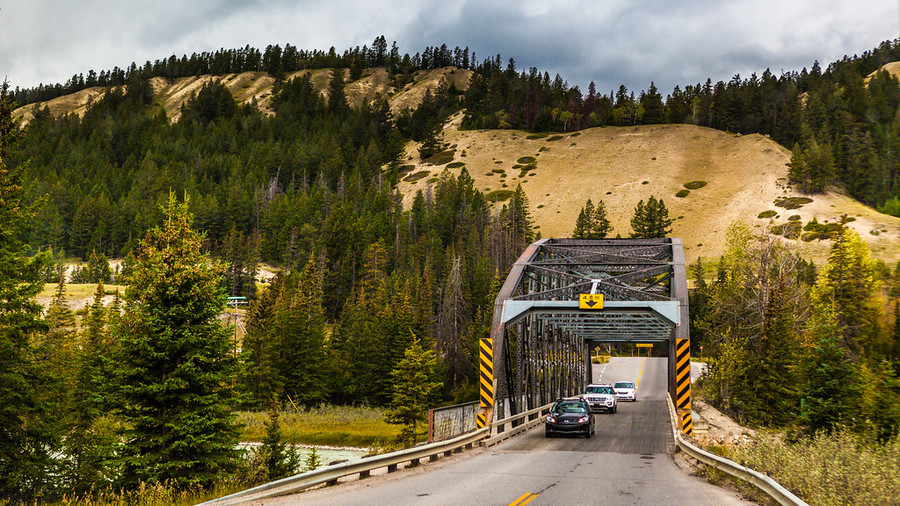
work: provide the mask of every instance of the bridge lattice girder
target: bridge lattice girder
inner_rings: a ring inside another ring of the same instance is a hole
[[[551,401],[556,398],[581,393],[591,374],[589,350],[591,343],[616,341],[665,343],[669,345],[670,365],[670,388],[674,399],[674,339],[688,339],[688,310],[686,277],[682,242],[676,238],[656,239],[602,239],[596,240],[544,239],[530,245],[514,265],[496,300],[492,329],[495,417],[509,416]],[[604,309],[578,309],[579,294],[603,293]]]

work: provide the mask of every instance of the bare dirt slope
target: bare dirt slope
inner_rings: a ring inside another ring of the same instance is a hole
[[[850,225],[869,243],[875,256],[891,263],[900,259],[900,219],[883,215],[837,192],[810,196],[814,201],[792,211],[774,205],[776,199],[797,195],[786,184],[790,151],[761,135],[739,136],[711,129],[689,125],[661,125],[630,127],[604,127],[534,139],[520,131],[459,131],[457,116],[445,128],[445,138],[455,149],[454,162],[463,163],[481,191],[511,190],[521,183],[527,195],[535,222],[543,237],[570,237],[576,217],[588,199],[604,201],[616,234],[628,237],[632,230],[629,223],[638,202],[653,196],[663,199],[674,222],[672,235],[683,238],[688,262],[698,257],[715,258],[724,253],[726,231],[730,224],[739,219],[757,228],[786,222],[790,215],[799,215],[804,225],[814,217],[821,223],[837,221],[843,213],[856,219]],[[411,173],[430,172],[425,178],[399,184],[408,206],[414,194],[447,167],[422,163],[416,156],[416,146],[410,146],[408,163],[417,165]],[[821,262],[830,247],[829,241],[800,242],[804,255]],[[707,181],[707,185],[679,199],[675,194],[692,181]],[[521,157],[535,157],[537,168],[521,175]],[[761,219],[756,216],[767,210],[777,211],[775,219]],[[457,167],[445,170],[456,177],[462,169]]]

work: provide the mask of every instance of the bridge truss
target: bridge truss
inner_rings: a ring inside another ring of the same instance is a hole
[[[690,380],[688,295],[682,242],[676,238],[656,239],[602,239],[596,240],[544,239],[531,244],[516,262],[496,299],[490,343],[482,343],[481,350],[492,349],[493,357],[482,356],[482,397],[483,419],[507,417],[543,405],[561,397],[580,394],[591,379],[590,349],[600,342],[652,343],[669,346],[669,390],[682,417],[682,431],[690,432]],[[592,294],[587,300],[596,301],[602,293],[602,304],[585,303],[584,294]]]

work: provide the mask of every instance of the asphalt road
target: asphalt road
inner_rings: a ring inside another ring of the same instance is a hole
[[[666,402],[666,358],[615,358],[608,364],[594,366],[594,381],[610,383],[628,378],[638,383],[638,402],[620,404],[616,414],[596,414],[596,432],[593,438],[570,436],[546,438],[540,425],[526,433],[492,448],[465,452],[417,468],[342,484],[265,502],[265,504],[342,505],[455,505],[464,504],[493,505],[621,504],[714,505],[745,504],[731,492],[711,485],[701,478],[689,476],[676,465],[671,454],[673,444]]]

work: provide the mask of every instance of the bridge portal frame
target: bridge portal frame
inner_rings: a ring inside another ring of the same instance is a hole
[[[691,424],[688,297],[683,245],[679,238],[655,239],[542,239],[528,246],[513,266],[496,299],[490,339],[493,350],[493,377],[486,378],[482,367],[482,385],[491,384],[491,404],[486,404],[482,395],[483,420],[497,419],[517,414],[560,397],[581,393],[591,379],[590,343],[601,342],[664,343],[668,346],[669,391],[683,422],[681,429],[689,434]],[[602,310],[579,308],[579,293],[603,293],[604,301]]]

